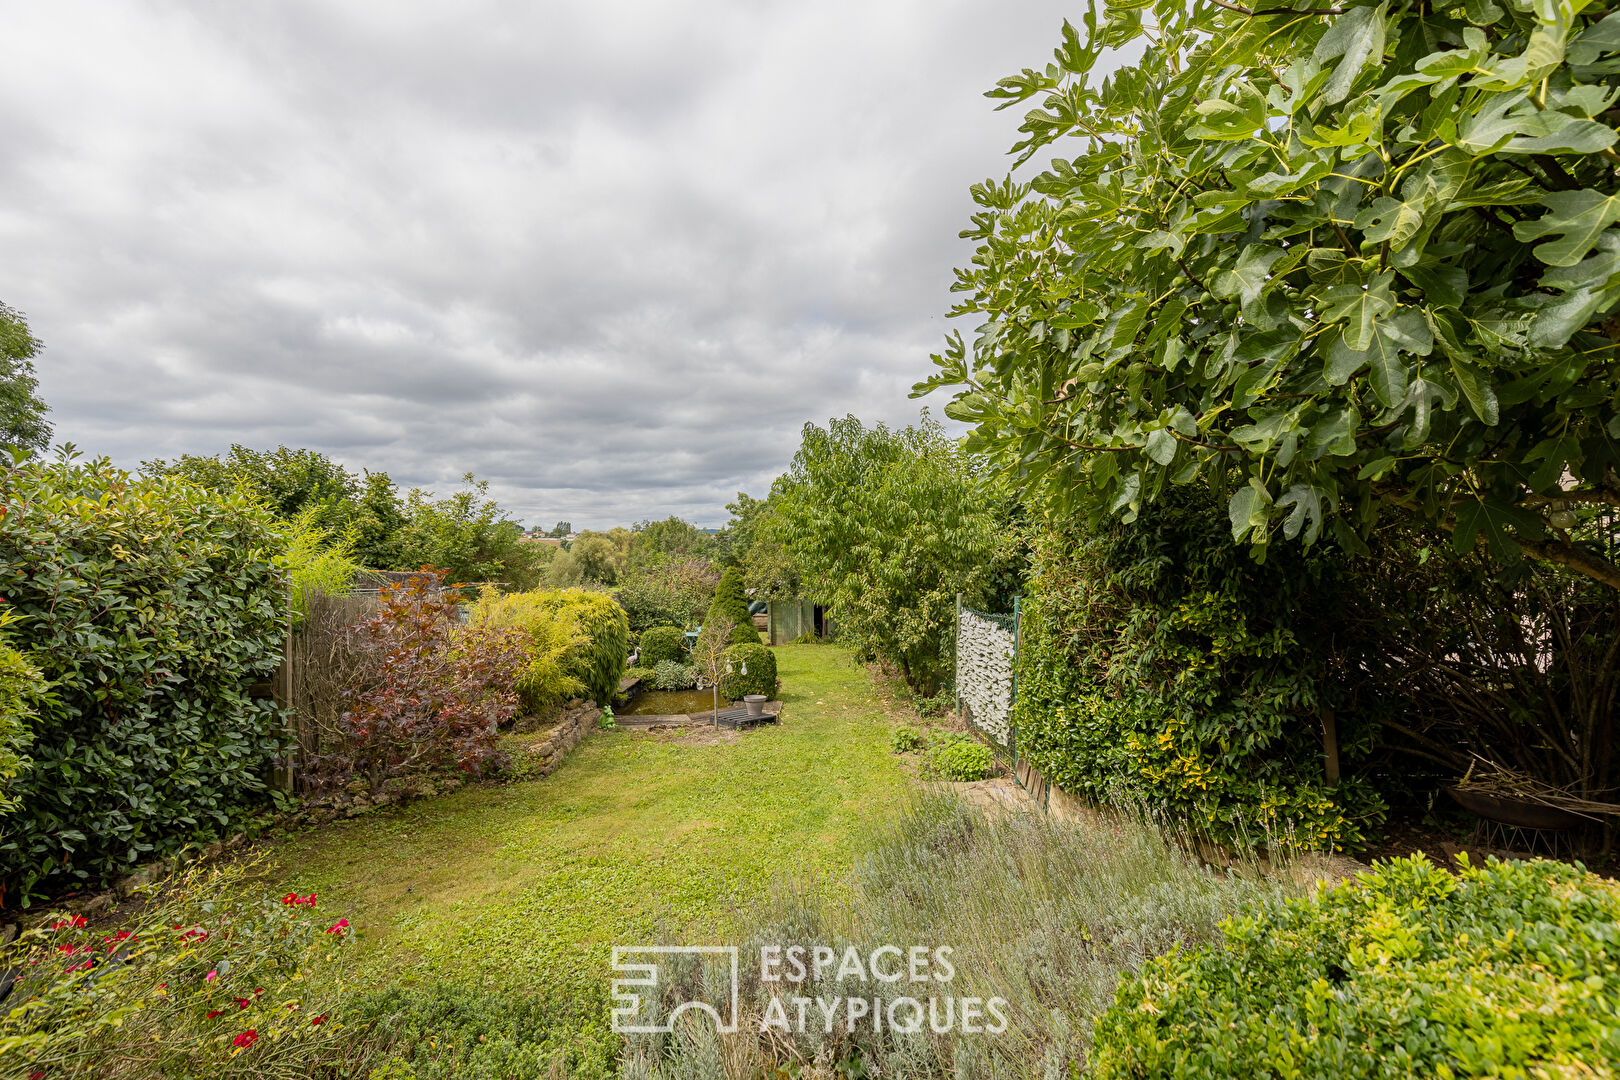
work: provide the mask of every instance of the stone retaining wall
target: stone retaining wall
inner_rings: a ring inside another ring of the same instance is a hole
[[[532,775],[547,776],[558,767],[568,752],[580,743],[596,726],[602,711],[596,704],[575,699],[564,709],[561,720],[542,740],[532,745],[526,750]]]

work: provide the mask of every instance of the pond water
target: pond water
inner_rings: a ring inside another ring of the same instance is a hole
[[[624,707],[615,709],[617,715],[663,715],[686,714],[712,710],[714,701],[712,690],[664,691],[653,690],[642,693]],[[729,703],[722,700],[719,705],[723,708]]]

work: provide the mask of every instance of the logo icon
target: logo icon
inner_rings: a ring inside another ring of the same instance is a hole
[[[736,1033],[739,1024],[738,951],[737,946],[696,946],[655,945],[651,946],[613,946],[611,968],[626,977],[612,979],[611,990],[614,1005],[611,1024],[613,1032],[623,1034],[650,1033],[673,1033],[676,1020],[686,1011],[705,1011],[714,1019],[718,1033]],[[729,1000],[718,1007],[707,1000],[682,1001],[660,1020],[661,1004],[661,975],[672,967],[678,957],[694,957],[699,961],[723,958],[729,965]]]

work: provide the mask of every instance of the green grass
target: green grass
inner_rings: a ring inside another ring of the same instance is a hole
[[[891,722],[867,673],[836,647],[806,645],[778,648],[784,720],[720,745],[687,745],[625,730],[595,731],[549,779],[478,787],[294,837],[273,852],[281,867],[278,888],[318,892],[322,914],[348,917],[360,933],[355,962],[375,982],[452,984],[523,991],[595,1012],[605,998],[611,944],[645,943],[703,930],[722,941],[738,910],[766,895],[772,877],[784,871],[841,880],[879,805],[902,798],[909,782],[888,745]]]

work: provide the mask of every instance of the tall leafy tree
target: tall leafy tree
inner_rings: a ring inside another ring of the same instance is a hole
[[[1014,150],[1020,164],[1043,149],[1059,155],[1034,179],[976,185],[975,258],[955,286],[968,297],[953,313],[981,318],[971,346],[955,335],[918,392],[954,387],[947,414],[975,425],[971,447],[991,452],[1017,484],[1063,504],[1131,518],[1170,484],[1207,483],[1222,495],[1236,539],[1262,548],[1279,534],[1312,543],[1326,529],[1354,551],[1382,514],[1407,512],[1442,526],[1462,551],[1483,543],[1500,559],[1530,554],[1620,588],[1612,521],[1620,499],[1620,191],[1616,188],[1620,13],[1582,0],[1385,0],[1381,2],[1124,0],[1065,28],[1052,64],[1008,78],[989,94],[1004,106],[1033,102]],[[1141,56],[1112,71],[1114,56]]]
[[[13,449],[35,451],[46,449],[52,434],[52,427],[46,418],[49,408],[37,395],[37,381],[33,360],[44,346],[32,335],[22,314],[0,303],[0,450]]]
[[[896,432],[881,424],[868,428],[853,416],[832,420],[826,428],[806,424],[801,447],[787,472],[773,485],[770,533],[792,554],[808,598],[831,609],[841,636],[862,654],[894,663],[911,687],[931,693],[948,677],[950,666],[949,636],[958,592],[972,604],[990,603],[989,587],[1004,559],[1008,505],[1003,490],[984,475],[980,466],[925,413],[920,423]]]

